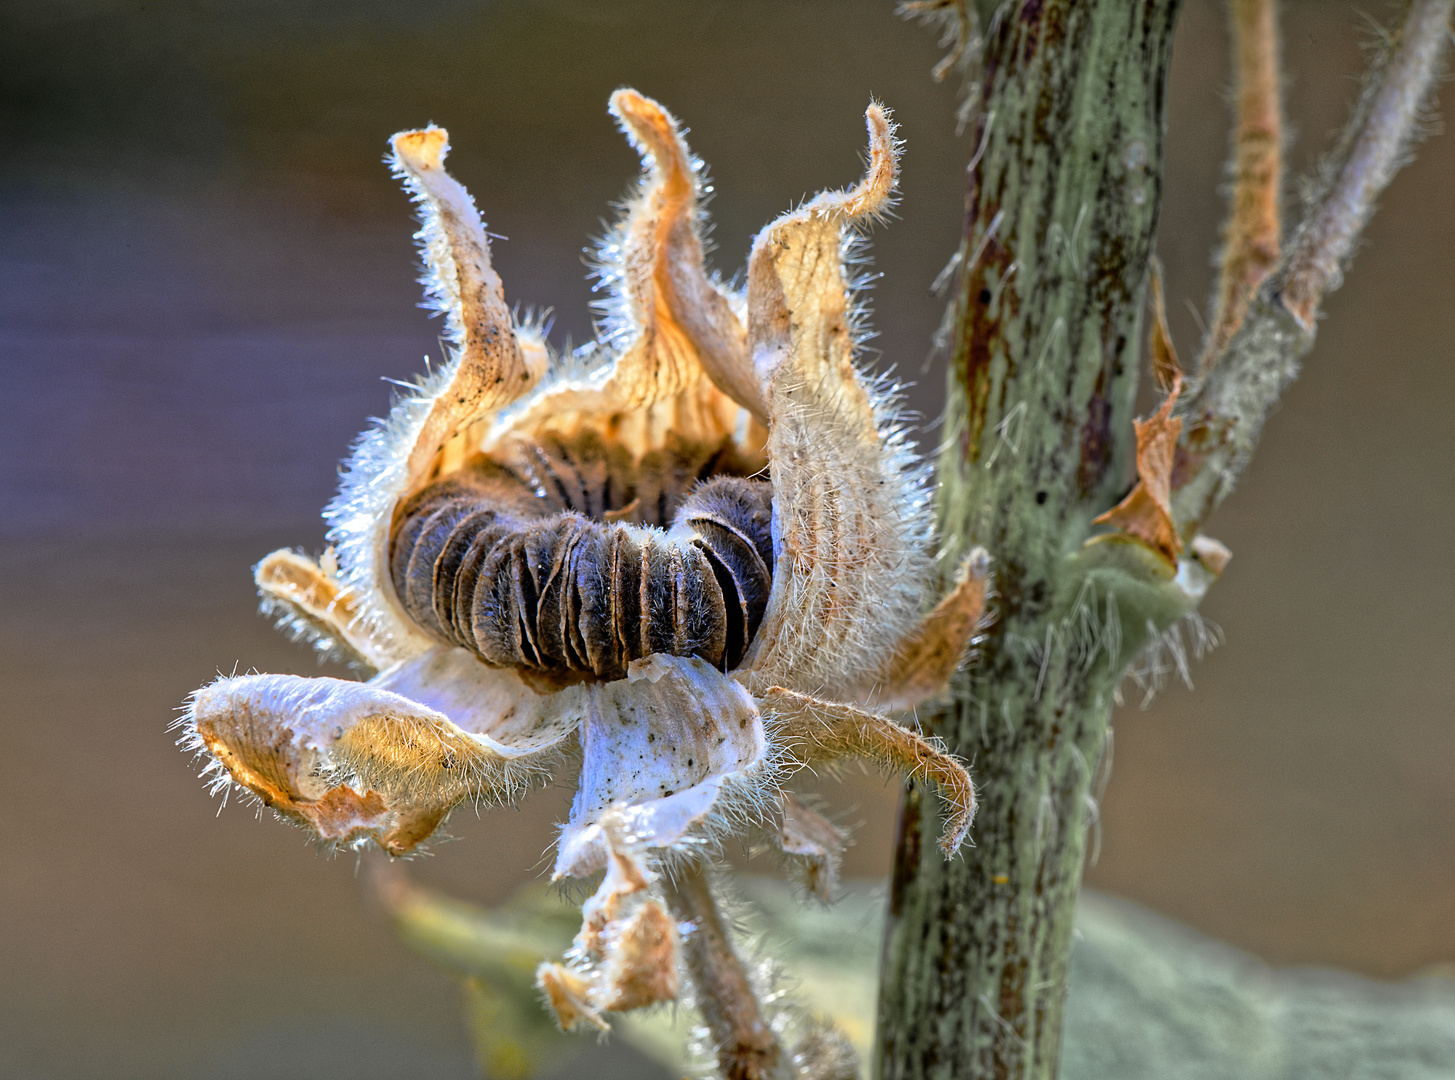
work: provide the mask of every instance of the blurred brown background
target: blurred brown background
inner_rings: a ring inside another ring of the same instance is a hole
[[[930,82],[935,42],[878,0],[850,3],[349,2],[141,3],[128,0],[55,0],[0,6],[0,373],[0,829],[0,1075],[8,1077],[468,1077],[472,1072],[453,983],[396,944],[347,857],[326,860],[293,831],[233,804],[219,814],[165,729],[184,695],[222,670],[318,671],[256,616],[248,566],[275,545],[321,545],[319,517],[350,439],[437,347],[438,324],[418,310],[408,204],[379,161],[391,132],[435,120],[452,131],[452,167],[486,213],[510,299],[554,310],[556,342],[588,337],[590,292],[580,251],[639,167],[604,112],[608,92],[627,83],[662,99],[692,128],[691,145],[712,166],[718,267],[739,268],[754,230],[802,196],[856,177],[870,93],[895,107],[907,143],[900,219],[874,232],[876,361],[921,382],[913,403],[927,418],[938,414],[943,373],[922,366],[942,307],[927,288],[954,248],[969,140],[953,137],[954,88]],[[1455,959],[1455,445],[1449,417],[1455,405],[1455,138],[1434,137],[1388,193],[1347,286],[1333,297],[1308,369],[1273,420],[1257,461],[1211,529],[1237,556],[1204,608],[1228,642],[1146,710],[1121,710],[1099,862],[1087,879],[1282,964],[1338,965],[1389,977]],[[1161,250],[1178,344],[1190,353],[1210,282],[1226,144],[1227,45],[1217,2],[1188,0],[1175,48]],[[1284,5],[1293,163],[1306,171],[1356,94],[1363,22],[1351,4],[1305,0]],[[542,863],[570,790],[561,785],[512,810],[456,815],[453,841],[413,867],[418,878],[480,901],[500,900]],[[869,878],[886,873],[897,785],[858,775],[821,788],[858,834],[847,872]],[[619,1048],[592,1065],[591,1075],[642,1075],[647,1068]]]

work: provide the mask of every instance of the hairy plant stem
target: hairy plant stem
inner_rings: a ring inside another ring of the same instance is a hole
[[[1055,1077],[1074,910],[1080,879],[1094,773],[1105,744],[1115,680],[1146,638],[1149,614],[1087,573],[1079,555],[1095,516],[1115,504],[1128,486],[1143,299],[1161,190],[1165,86],[1177,0],[1032,0],[1003,6],[985,23],[984,93],[965,220],[959,285],[947,324],[951,362],[946,448],[940,463],[941,524],[946,567],[976,543],[993,553],[998,621],[985,637],[977,667],[956,688],[955,704],[930,725],[973,765],[982,796],[971,849],[946,863],[935,846],[934,798],[911,785],[902,814],[881,993],[876,1071],[885,1078]]]
[[[1278,33],[1274,0],[1229,0],[1229,20],[1235,57],[1236,91],[1236,122],[1233,134],[1233,195],[1224,235],[1224,248],[1213,316],[1197,369],[1202,373],[1219,357],[1241,324],[1253,293],[1279,260],[1281,235],[1280,212],[1283,132],[1278,55]]]
[[[737,956],[714,899],[704,867],[696,864],[683,868],[664,882],[664,893],[674,917],[692,926],[682,942],[683,961],[692,979],[699,1009],[710,1034],[723,1080],[790,1080],[793,1070],[773,1030],[764,1017],[744,967]]]

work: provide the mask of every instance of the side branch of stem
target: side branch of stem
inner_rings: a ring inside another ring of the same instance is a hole
[[[1242,322],[1251,298],[1278,261],[1280,250],[1280,200],[1283,175],[1282,148],[1283,133],[1278,42],[1274,0],[1231,0],[1229,13],[1235,65],[1236,121],[1233,137],[1233,167],[1234,185],[1227,225],[1215,308],[1198,368],[1203,370],[1215,363]]]
[[[1381,65],[1376,68],[1356,111],[1343,144],[1348,148],[1326,193],[1294,237],[1282,275],[1282,302],[1306,330],[1312,331],[1317,308],[1325,292],[1336,287],[1358,237],[1373,212],[1375,200],[1408,158],[1408,148],[1417,134],[1426,100],[1441,67],[1450,32],[1453,0],[1414,0]]]
[[[1413,0],[1398,31],[1372,74],[1335,153],[1328,186],[1288,246],[1282,263],[1260,288],[1238,330],[1184,410],[1186,419],[1173,478],[1173,512],[1184,537],[1198,531],[1225,497],[1251,457],[1266,418],[1298,371],[1300,360],[1312,348],[1319,305],[1326,293],[1336,287],[1379,196],[1405,160],[1445,58],[1455,0]]]

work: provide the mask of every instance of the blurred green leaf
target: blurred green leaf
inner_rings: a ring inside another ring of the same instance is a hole
[[[1455,1075],[1455,978],[1437,972],[1395,984],[1334,971],[1271,968],[1259,960],[1124,901],[1083,891],[1072,958],[1061,1080],[1313,1080],[1446,1080]],[[545,887],[526,888],[500,909],[486,910],[404,884],[387,902],[404,939],[423,956],[466,977],[467,1016],[482,1067],[497,1078],[524,1078],[586,1045],[557,1031],[534,989],[535,964],[566,949],[579,923],[579,912]],[[727,911],[747,933],[739,938],[748,959],[781,971],[780,987],[794,1004],[812,1014],[832,1016],[867,1061],[873,1037],[877,966],[886,898],[882,887],[846,882],[832,907],[800,900],[791,886],[776,879],[742,876],[730,880]],[[649,1056],[680,1069],[693,1017],[687,1010],[662,1009],[614,1018],[616,1031]]]

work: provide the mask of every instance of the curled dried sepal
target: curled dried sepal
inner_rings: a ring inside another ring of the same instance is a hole
[[[411,486],[432,468],[434,459],[447,440],[469,422],[524,395],[544,371],[531,368],[515,334],[502,283],[492,265],[484,225],[467,191],[445,171],[443,163],[448,150],[448,133],[441,127],[399,133],[391,139],[393,169],[415,195],[422,208],[422,227],[419,233],[425,259],[427,292],[445,315],[447,336],[459,348],[446,390],[435,398],[407,459]]]
[[[1153,324],[1150,337],[1151,366],[1157,386],[1167,395],[1157,412],[1147,420],[1134,422],[1137,450],[1136,458],[1138,481],[1131,492],[1113,509],[1093,519],[1096,524],[1108,524],[1155,552],[1170,567],[1176,567],[1183,543],[1174,521],[1171,503],[1172,477],[1183,420],[1171,415],[1182,388],[1183,377],[1166,318],[1160,266],[1154,261],[1151,268],[1150,295],[1153,311]]]
[[[825,903],[832,902],[838,879],[838,869],[849,834],[786,790],[779,797],[781,819],[777,838],[780,849],[797,868],[800,880],[809,893]]]
[[[624,1012],[674,1000],[678,993],[678,929],[658,899],[651,895],[651,874],[633,851],[621,817],[608,813],[601,823],[608,850],[607,872],[597,892],[582,906],[583,923],[565,963],[544,962],[537,971],[537,983],[563,1031],[586,1024],[608,1030],[602,1012]]]
[[[831,685],[839,695],[859,697],[880,678],[885,659],[918,620],[924,606],[930,521],[925,474],[906,446],[886,400],[873,396],[854,365],[854,316],[845,264],[849,225],[887,208],[896,178],[896,145],[886,111],[876,104],[866,114],[870,135],[870,167],[862,183],[847,191],[823,193],[771,224],[755,240],[748,271],[749,338],[755,370],[769,389],[770,432],[768,441],[778,547],[770,606],[746,666],[761,682],[810,690]]]
[[[339,585],[331,548],[320,563],[299,552],[283,549],[269,554],[254,567],[254,579],[262,601],[263,613],[273,618],[278,626],[296,640],[306,641],[323,655],[357,667],[376,669],[386,665],[387,659],[365,629],[351,593]]]
[[[598,249],[598,266],[605,318],[598,328],[602,347],[588,355],[606,358],[606,363],[555,381],[499,422],[483,441],[486,452],[513,438],[540,439],[554,433],[573,438],[590,429],[639,458],[671,446],[674,439],[713,444],[733,438],[745,455],[761,458],[765,412],[762,389],[749,364],[745,329],[734,308],[740,304],[710,278],[704,266],[700,202],[702,165],[689,152],[676,120],[659,104],[629,89],[612,95],[611,110],[645,160],[646,172],[623,217]],[[755,422],[745,424],[744,409]]]
[[[1173,520],[1171,502],[1171,476],[1177,444],[1182,428],[1182,418],[1170,416],[1181,387],[1180,377],[1158,411],[1150,419],[1134,421],[1137,446],[1138,484],[1117,506],[1094,519],[1094,523],[1110,525],[1153,550],[1171,567],[1175,567],[1183,543]]]
[[[209,754],[220,779],[239,786],[284,817],[307,828],[323,841],[348,845],[372,839],[395,854],[415,846],[420,830],[431,831],[449,807],[436,798],[423,805],[391,800],[365,783],[334,778],[332,755],[347,722],[349,728],[377,719],[399,724],[411,710],[407,702],[385,698],[357,700],[357,684],[325,679],[304,680],[283,676],[249,676],[215,683],[196,692],[185,719],[190,745]],[[310,708],[323,718],[323,727],[311,722]]]
[[[939,845],[946,856],[954,854],[967,835],[976,807],[974,784],[961,762],[946,752],[941,745],[882,716],[842,703],[824,701],[783,687],[771,687],[758,697],[762,705],[781,726],[777,734],[788,742],[803,766],[850,756],[867,758],[914,776],[922,776],[935,782],[949,807]]]
[[[449,141],[443,128],[432,127],[398,134],[392,140],[391,165],[421,206],[421,241],[427,295],[446,317],[448,337],[455,347],[446,364],[396,401],[386,419],[360,437],[343,469],[339,493],[324,512],[340,562],[340,579],[356,598],[359,624],[388,662],[408,660],[433,644],[402,610],[389,577],[389,550],[394,514],[401,503],[461,454],[458,437],[527,393],[545,372],[548,354],[537,332],[517,335],[504,298],[503,284],[492,266],[484,226],[467,191],[443,169]]]
[[[899,645],[888,667],[888,675],[864,702],[871,708],[893,711],[909,710],[944,693],[950,679],[960,667],[977,632],[984,624],[991,558],[983,548],[976,548],[962,561],[952,588],[911,633]]]
[[[519,798],[584,712],[580,687],[540,696],[509,673],[486,670],[461,650],[437,648],[364,684],[331,678],[253,675],[218,680],[194,694],[181,721],[184,744],[211,757],[208,769],[225,789],[234,784],[330,844],[356,844],[371,840],[393,855],[402,854],[420,844],[459,801],[508,802]]]
[[[869,138],[869,167],[860,182],[848,190],[823,192],[764,228],[755,239],[748,265],[748,309],[750,349],[760,382],[770,388],[785,361],[795,360],[784,381],[789,384],[821,374],[831,376],[848,397],[867,397],[853,368],[849,286],[844,274],[844,228],[865,218],[874,219],[890,208],[898,174],[898,144],[887,111],[876,102],[865,112]],[[795,319],[812,319],[811,325],[797,326]]]
[[[699,220],[700,166],[688,150],[677,121],[660,104],[628,88],[613,93],[609,108],[651,168],[641,191],[617,233],[608,243],[619,245],[620,303],[629,313],[629,323],[636,339],[618,365],[614,380],[626,407],[645,404],[686,388],[704,371],[719,389],[766,423],[767,413],[761,389],[748,362],[746,332],[725,294],[710,280],[705,270]]]

